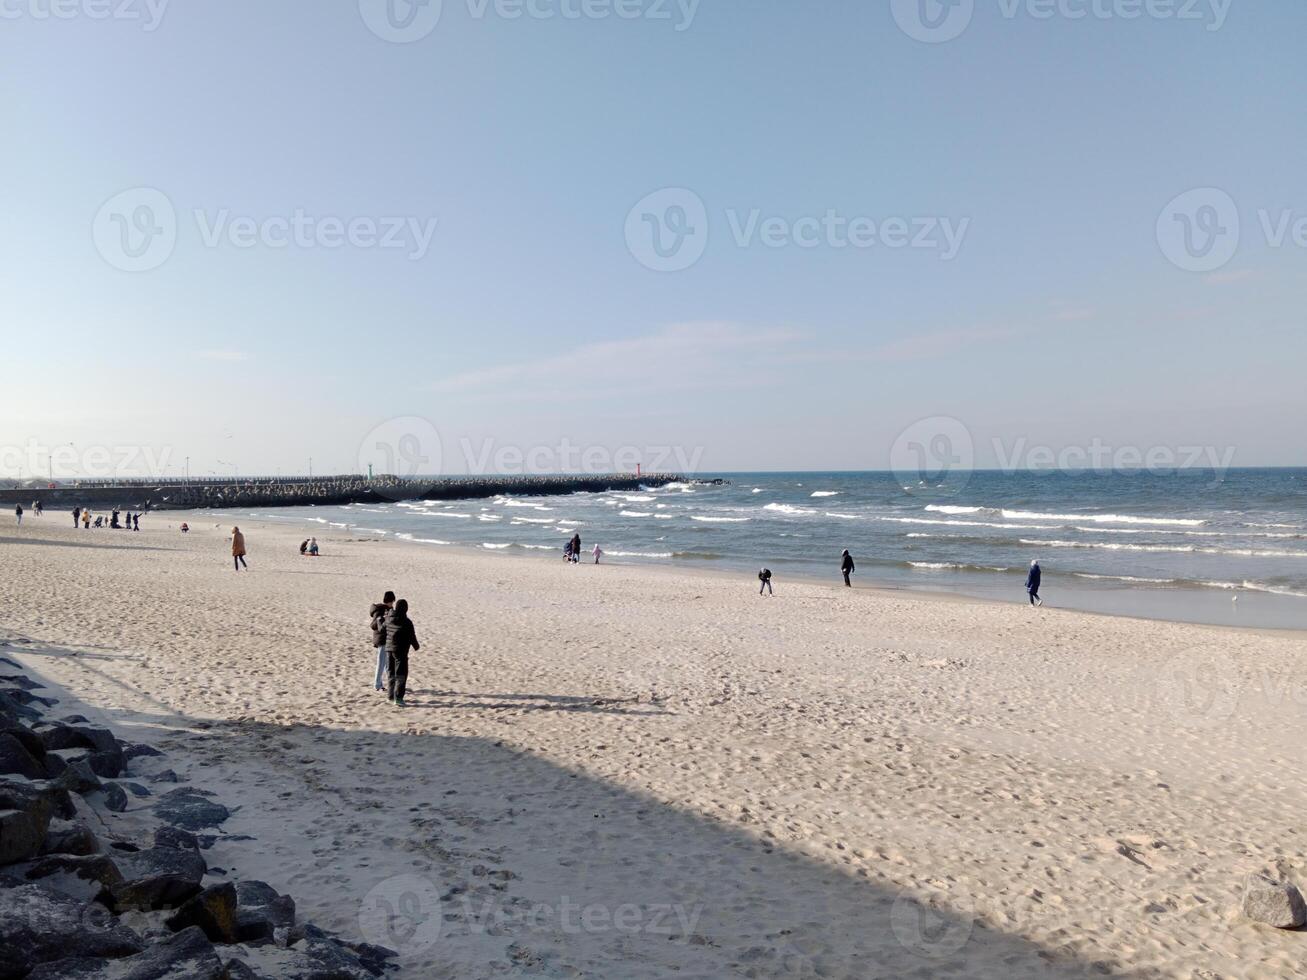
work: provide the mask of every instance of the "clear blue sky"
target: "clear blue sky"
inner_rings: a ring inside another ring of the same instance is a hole
[[[145,447],[179,469],[252,472],[356,470],[369,432],[392,417],[426,417],[439,434],[444,470],[466,469],[467,447],[679,447],[705,470],[885,467],[896,435],[924,416],[956,417],[975,437],[977,463],[992,462],[991,443],[1234,446],[1236,465],[1301,464],[1307,459],[1303,242],[1269,243],[1257,212],[1307,219],[1304,5],[1296,0],[1199,0],[1190,18],[1127,17],[1143,0],[978,0],[959,37],[925,44],[898,26],[915,4],[842,2],[619,0],[634,17],[519,17],[480,0],[447,0],[424,38],[393,44],[371,30],[385,3],[229,0],[208,4],[111,0],[136,19],[98,18],[102,0],[2,0],[0,25],[4,131],[0,298],[7,364],[0,446]],[[951,259],[938,248],[768,245],[732,231],[756,218],[945,219],[966,231]],[[298,211],[316,218],[405,218],[404,236],[437,221],[427,249],[306,245],[238,247],[229,228],[205,244],[215,221],[289,219]],[[1237,250],[1214,271],[1182,269],[1159,244],[1159,215],[1178,194],[1211,186],[1230,195],[1241,223]],[[701,258],[681,271],[653,271],[627,242],[627,215],[646,194],[686,187],[704,204],[708,232]],[[121,191],[160,190],[175,210],[176,241],[157,268],[132,273],[115,265],[111,235],[135,233],[98,214]],[[584,11],[580,0],[534,0],[538,12]]]

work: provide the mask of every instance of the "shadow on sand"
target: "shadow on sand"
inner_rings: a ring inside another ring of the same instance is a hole
[[[400,950],[400,977],[480,978],[498,976],[589,977],[616,980],[662,977],[717,978],[1064,978],[1128,974],[1117,964],[1085,962],[1069,949],[1052,950],[982,923],[985,895],[968,894],[964,869],[951,867],[948,852],[931,859],[945,902],[901,891],[891,880],[869,877],[837,850],[819,860],[752,829],[750,816],[722,805],[720,820],[492,739],[186,718],[163,710],[147,715],[83,710],[125,739],[153,742],[166,757],[133,761],[133,777],[148,779],[149,764],[181,771],[237,811],[222,829],[256,839],[220,843],[206,856],[238,877],[261,878],[293,894],[308,919]],[[600,710],[606,698],[481,694],[426,692],[470,710],[539,705],[541,710]],[[44,650],[34,645],[2,650],[16,653],[37,681]],[[869,826],[860,848],[892,843],[884,826]],[[422,724],[439,723],[431,712],[408,713]]]

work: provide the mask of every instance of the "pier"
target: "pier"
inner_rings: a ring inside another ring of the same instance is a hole
[[[10,511],[17,503],[28,509],[38,499],[49,512],[71,511],[73,507],[116,508],[136,511],[183,510],[236,507],[275,507],[427,500],[481,499],[500,495],[537,496],[657,487],[675,482],[712,483],[675,474],[614,474],[589,476],[559,475],[412,477],[346,475],[313,477],[269,477],[100,481],[94,480],[32,481],[0,488],[0,505]]]

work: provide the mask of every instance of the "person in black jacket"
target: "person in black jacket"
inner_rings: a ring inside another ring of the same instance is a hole
[[[846,587],[851,587],[850,575],[855,571],[855,567],[854,562],[848,550],[846,548],[842,554],[841,569]]]
[[[1030,566],[1026,583],[1026,589],[1029,595],[1030,604],[1037,606],[1042,605],[1042,599],[1039,594],[1042,577],[1042,572],[1037,560],[1032,560]]]
[[[571,559],[573,563],[579,563],[579,556],[581,552],[581,537],[578,531],[574,535],[571,541],[572,550]]]
[[[760,595],[764,594],[764,589],[768,595],[772,595],[772,586],[771,582],[772,576],[770,569],[764,567],[758,572],[758,577],[761,583],[759,593]]]
[[[394,591],[386,591],[382,602],[371,605],[369,614],[372,634],[372,642],[376,655],[376,669],[374,683],[376,692],[383,690],[383,678],[386,672],[387,664],[385,615],[393,608],[395,601]],[[302,546],[301,553],[303,553],[306,546]]]
[[[407,615],[408,605],[407,600],[398,600],[393,609],[385,616],[385,645],[388,659],[389,681],[389,700],[399,707],[403,707],[408,671],[408,656],[410,649],[419,651],[420,645],[416,637],[414,625]]]
[[[80,522],[81,508],[82,507],[78,506],[73,509],[72,513],[74,521],[74,527],[77,528]]]

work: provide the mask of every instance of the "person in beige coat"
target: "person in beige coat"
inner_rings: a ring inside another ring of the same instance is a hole
[[[231,537],[233,562],[235,571],[239,571],[242,566],[249,570],[245,560],[246,550],[245,539],[243,534],[238,527],[233,527]]]

